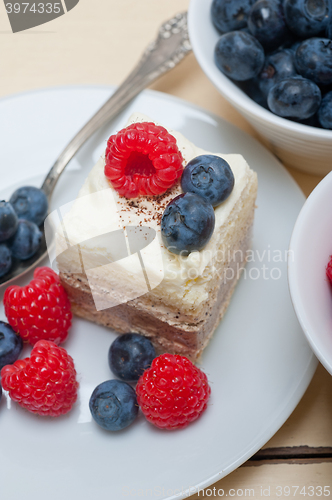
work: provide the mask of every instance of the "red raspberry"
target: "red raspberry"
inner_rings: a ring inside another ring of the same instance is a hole
[[[332,256],[330,256],[330,260],[328,264],[327,263],[326,271],[326,275],[329,280],[329,281],[332,285]]]
[[[150,196],[159,195],[165,192],[180,178],[183,168],[183,157],[177,146],[175,138],[168,133],[166,129],[151,122],[143,122],[130,125],[109,138],[106,150],[106,155],[105,175],[119,194],[128,198],[135,198],[142,194]]]
[[[60,283],[59,277],[51,268],[43,267],[34,269],[34,278],[26,287],[11,286],[6,289],[4,296],[4,301],[5,313],[9,323],[14,330],[21,336],[24,341],[27,341],[33,345],[39,340],[44,339],[52,341],[58,344],[66,340],[71,323],[72,316],[70,303],[65,290]]]
[[[186,427],[191,422],[195,420],[204,412],[207,407],[207,403],[211,392],[206,375],[191,362],[188,358],[179,355],[163,354],[153,360],[151,367],[145,371],[138,381],[136,389],[137,399],[138,403],[141,408],[143,413],[149,422],[160,428],[169,430]]]
[[[31,412],[44,416],[59,416],[70,411],[77,398],[78,383],[76,380],[76,372],[72,358],[63,348],[59,347],[54,343],[46,340],[41,340],[37,342],[32,350],[30,358],[26,358],[22,360],[18,360],[12,365],[7,365],[2,368],[1,373],[1,382],[4,389],[8,391],[12,400],[17,402],[21,406]]]

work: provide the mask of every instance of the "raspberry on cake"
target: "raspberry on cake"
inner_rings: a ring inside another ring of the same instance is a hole
[[[139,186],[144,177],[144,190],[152,176],[160,173],[157,163],[151,164],[148,171],[143,169],[141,161],[137,162],[138,177],[134,177],[135,163],[123,167],[121,156],[115,149],[112,161],[108,142],[106,157],[101,157],[90,173],[69,211],[63,218],[62,224],[57,231],[57,262],[60,273],[60,279],[70,298],[73,313],[122,333],[136,332],[150,338],[158,354],[166,352],[185,356],[195,361],[204,350],[226,310],[246,260],[247,252],[250,246],[257,188],[257,177],[240,154],[213,154],[223,160],[211,168],[206,164],[209,153],[195,146],[180,133],[170,130],[166,133],[173,137],[170,143],[172,151],[177,148],[183,160],[180,167],[172,167],[178,176],[163,194],[138,194],[132,199],[121,194],[108,178],[107,165],[120,162],[120,168],[131,174],[130,181]],[[195,242],[195,218],[185,203],[175,203],[175,209],[167,212],[166,207],[180,194],[182,200],[196,198],[197,216],[206,222],[208,233],[204,233],[204,221],[197,233],[199,241]],[[151,128],[151,119],[140,114],[134,114],[124,131]],[[184,167],[193,159],[203,156],[192,165],[182,189],[180,179]],[[166,230],[162,229],[163,214],[169,213]],[[155,136],[148,144],[155,150],[159,148]],[[164,131],[160,137],[162,144],[168,136]],[[126,141],[112,139],[111,144],[121,144]],[[137,155],[137,145],[134,140],[133,150],[132,154]],[[141,250],[145,246],[154,250],[149,253]],[[174,158],[172,153],[167,161],[171,164]],[[210,181],[214,185],[211,193],[208,187]],[[222,187],[223,195],[214,191]],[[145,131],[142,140],[146,148]],[[165,172],[170,169],[162,162]],[[155,236],[152,244],[150,230]],[[112,137],[122,137],[121,132]],[[209,214],[214,213],[213,221]]]
[[[134,123],[109,138],[105,155],[105,174],[113,187],[117,190],[119,194],[128,198],[135,198],[140,195],[147,195],[152,196],[161,194],[167,191],[181,175],[183,158],[176,144],[176,139],[164,128],[149,122]]]

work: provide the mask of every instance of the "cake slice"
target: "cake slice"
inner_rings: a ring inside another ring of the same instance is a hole
[[[257,189],[257,177],[240,154],[214,154],[226,160],[234,175],[234,188],[226,200],[214,208],[215,224],[212,236],[203,249],[194,251],[186,255],[178,255],[167,249],[161,233],[161,221],[167,204],[183,192],[179,181],[175,181],[172,186],[162,194],[129,198],[121,195],[105,176],[105,156],[101,157],[90,173],[80,191],[78,197],[65,216],[57,231],[57,261],[61,281],[70,298],[73,314],[108,327],[120,333],[137,332],[150,338],[158,353],[168,352],[184,355],[195,362],[208,343],[225,312],[245,264],[248,251],[250,247]],[[176,144],[183,158],[183,166],[199,155],[211,154],[197,147],[177,132],[168,131],[176,140]],[[152,121],[143,115],[134,114],[128,124]]]

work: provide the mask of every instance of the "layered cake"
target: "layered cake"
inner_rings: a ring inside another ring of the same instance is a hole
[[[68,293],[74,314],[120,333],[136,332],[150,338],[158,353],[168,352],[184,355],[195,361],[204,350],[226,310],[245,263],[250,246],[257,190],[257,177],[241,155],[209,153],[195,146],[180,133],[162,128],[140,113],[131,117],[127,127],[109,139],[106,152],[92,169],[73,204],[62,210],[63,219],[57,230],[57,261],[61,281]],[[206,188],[207,198],[199,189],[210,181],[214,187],[222,186],[226,174],[226,189],[221,201],[213,203],[214,191]],[[222,165],[205,167],[207,162],[216,160]],[[213,177],[218,168],[222,169],[221,180]],[[188,173],[189,184],[184,181],[184,172]]]

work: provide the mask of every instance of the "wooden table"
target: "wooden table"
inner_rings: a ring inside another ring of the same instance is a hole
[[[129,72],[138,59],[146,45],[154,38],[158,26],[174,14],[188,9],[189,0],[97,0],[80,0],[79,4],[65,15],[49,23],[24,32],[13,34],[6,16],[4,5],[0,2],[0,96],[49,86],[79,84],[118,84]],[[205,492],[205,496],[217,497],[224,490],[224,494],[235,498],[251,496],[256,498],[266,496],[272,499],[285,498],[290,487],[290,497],[294,497],[295,486],[300,486],[294,498],[304,498],[302,487],[306,486],[306,497],[311,496],[310,486],[316,487],[323,486],[332,487],[332,379],[325,369],[320,365],[304,397],[290,418],[266,446],[244,465],[227,477],[221,480]],[[202,72],[192,53],[174,70],[158,81],[151,88],[183,98],[218,114],[255,137],[255,130],[224,100]],[[322,178],[288,169],[307,196]],[[192,495],[192,500],[204,497],[201,493]],[[316,488],[314,498],[320,491]]]

